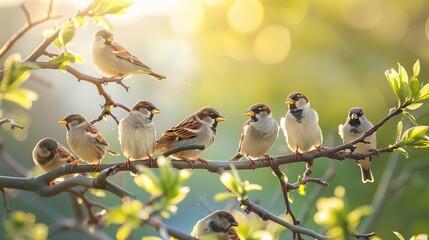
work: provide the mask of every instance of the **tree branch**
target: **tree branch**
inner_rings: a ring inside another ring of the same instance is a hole
[[[6,52],[27,32],[32,28],[37,25],[47,21],[59,18],[60,16],[51,16],[53,9],[53,1],[55,0],[51,0],[49,4],[48,9],[46,13],[46,16],[38,20],[34,21],[31,20],[31,18],[30,14],[25,6],[26,5],[21,5],[21,8],[24,13],[26,20],[26,24],[14,34],[9,38],[0,50],[0,58],[3,57]]]
[[[259,206],[247,199],[244,200],[240,202],[240,204],[243,208],[244,205],[244,210],[246,213],[253,212],[258,215],[261,219],[265,221],[269,220],[274,222],[289,229],[294,232],[295,232],[312,237],[316,239],[323,240],[327,240],[328,238],[327,237],[317,233],[312,230],[301,227],[287,222],[279,217],[276,216]]]
[[[182,240],[195,240],[196,238],[177,230],[170,227],[164,224],[160,221],[156,219],[153,216],[146,221],[142,222],[154,227],[159,233],[161,229],[163,229],[172,237]]]

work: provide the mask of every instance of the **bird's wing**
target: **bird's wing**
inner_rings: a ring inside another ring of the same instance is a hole
[[[111,45],[111,46],[116,57],[117,57],[124,60],[136,65],[146,68],[150,69],[150,67],[149,67],[141,61],[138,57],[133,55],[127,50],[122,46],[118,43],[114,42]]]

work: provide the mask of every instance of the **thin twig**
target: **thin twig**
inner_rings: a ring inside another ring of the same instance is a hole
[[[177,230],[170,227],[164,224],[159,220],[154,218],[155,217],[152,217],[148,219],[149,220],[143,222],[153,227],[158,231],[160,231],[160,229],[165,229],[170,236],[181,240],[194,240],[197,238],[192,237],[189,235]]]
[[[315,206],[315,202],[316,202],[320,194],[324,188],[326,186],[320,185],[313,189],[308,197],[307,196],[306,202],[300,212],[300,220],[302,224],[304,224],[308,218],[311,209]],[[336,161],[329,161],[328,167],[327,168],[324,174],[321,179],[323,179],[327,182],[329,182],[332,177],[334,176],[335,170],[335,165]]]
[[[11,127],[11,129],[17,128],[24,129],[24,127],[23,126],[16,123],[11,117],[6,117],[8,118],[0,119],[0,125],[1,125],[5,123],[9,123]]]
[[[244,200],[240,202],[240,203],[244,209],[245,212],[253,212],[258,215],[261,219],[265,221],[269,220],[274,222],[289,229],[293,232],[295,232],[315,238],[321,240],[325,240],[329,239],[327,237],[317,233],[312,230],[301,227],[290,223],[272,214],[266,210],[254,203],[247,199]]]
[[[37,25],[47,21],[50,20],[56,19],[62,17],[60,16],[50,16],[52,15],[53,7],[53,0],[51,0],[45,17],[35,21],[32,21],[31,18],[30,14],[25,5],[21,5],[21,9],[24,13],[26,20],[26,21],[25,25],[9,38],[0,50],[0,58],[3,57],[6,52],[27,32],[32,28]]]
[[[2,191],[3,200],[4,204],[3,204],[5,211],[5,218],[8,219],[9,219],[11,211],[8,205],[6,193],[4,189],[2,188],[0,188],[1,193]]]

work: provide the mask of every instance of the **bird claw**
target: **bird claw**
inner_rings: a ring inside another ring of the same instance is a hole
[[[298,150],[298,148],[297,148],[294,155],[295,155],[295,158],[299,161],[301,161],[301,154]]]
[[[101,169],[100,162],[101,164],[100,160],[97,164],[95,164],[94,168],[94,172],[99,172]]]
[[[147,156],[148,158],[149,166],[152,167],[154,162],[156,161],[152,156],[148,154]]]
[[[269,165],[271,168],[271,162],[274,160],[267,154],[263,154],[262,156],[267,160],[269,161]]]
[[[78,165],[79,161],[80,163],[81,161],[82,160],[78,159],[76,160],[75,160],[71,162],[70,161],[70,165],[74,166]]]
[[[320,151],[325,148],[321,145],[318,146],[315,146],[315,149],[319,151]]]
[[[198,157],[196,157],[195,160],[199,161],[205,164],[208,164],[209,161],[205,159]]]
[[[130,164],[131,162],[128,156],[127,158],[124,162],[124,165],[127,166],[128,170],[130,168]]]
[[[187,162],[190,166],[193,171],[193,160],[186,158],[182,158],[184,157],[180,158],[179,159]]]
[[[249,165],[254,171],[255,167],[255,161],[249,158],[248,157]]]

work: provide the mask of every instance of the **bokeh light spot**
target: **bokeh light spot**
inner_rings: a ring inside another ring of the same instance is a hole
[[[248,42],[240,35],[234,32],[229,31],[225,31],[222,35],[221,41],[222,45],[224,51],[227,55],[235,60],[242,61],[248,60],[252,58],[251,49]]]
[[[171,25],[174,31],[179,34],[188,35],[193,35],[197,34],[200,30],[205,20],[206,14],[204,6],[199,0],[178,0],[177,2],[176,9],[174,10],[170,19]]]
[[[291,44],[291,38],[290,34],[289,29],[283,26],[279,25],[271,25],[262,29],[258,34],[255,39],[254,48],[255,56],[259,61],[270,64],[275,64],[280,62],[285,59],[289,52]]]
[[[342,15],[347,24],[354,28],[361,29],[366,29],[370,28],[374,26],[378,23],[381,18],[383,9],[381,4],[379,0],[348,0],[343,2],[344,3],[342,11]]]
[[[235,0],[229,9],[228,14],[228,19],[229,23],[234,30],[239,32],[246,33],[254,31],[259,27],[263,20],[264,14],[264,10],[262,4],[257,0]]]

